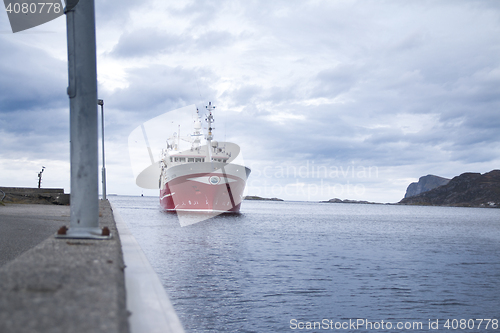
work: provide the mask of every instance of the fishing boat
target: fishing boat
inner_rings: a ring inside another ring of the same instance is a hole
[[[159,185],[160,189],[160,204],[163,209],[170,211],[183,212],[208,212],[212,213],[239,212],[247,179],[251,171],[248,167],[236,162],[240,152],[240,148],[237,144],[229,142],[219,142],[214,139],[214,107],[210,101],[206,107],[208,113],[205,120],[208,126],[206,136],[203,132],[201,118],[197,108],[192,134],[181,138],[180,133],[176,133],[167,140],[166,148],[162,149],[159,165],[160,171]],[[189,142],[192,146],[188,149],[180,150],[181,140]]]

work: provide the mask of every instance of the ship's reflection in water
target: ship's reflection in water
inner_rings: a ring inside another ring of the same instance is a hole
[[[177,214],[160,211],[158,198],[112,197],[113,202],[126,222],[160,277],[187,332],[289,332],[299,322],[343,322],[360,318],[372,322],[392,322],[393,330],[377,329],[377,332],[395,332],[397,322],[422,322],[422,331],[430,331],[428,323],[439,319],[440,332],[447,318],[479,318],[498,319],[500,263],[500,209],[488,209],[312,203],[298,202],[244,201],[239,215],[218,215],[202,222],[180,227]],[[370,331],[360,327],[358,331]]]
[[[165,210],[162,210],[162,213],[166,214],[170,218],[177,218],[181,227],[189,226],[200,222],[205,221],[218,216],[222,219],[227,218],[236,217],[242,214],[239,212],[222,212],[224,213],[218,212],[208,211],[206,212],[202,211],[198,212],[194,211],[178,211],[174,212]]]

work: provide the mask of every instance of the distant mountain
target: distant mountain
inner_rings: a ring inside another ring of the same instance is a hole
[[[448,184],[450,179],[437,176],[433,175],[428,175],[420,177],[418,182],[411,183],[408,187],[405,196],[405,198],[411,197],[433,189],[440,186]]]
[[[400,201],[400,204],[431,205],[446,206],[483,207],[500,207],[500,170],[494,170],[484,174],[476,173],[464,173],[451,179],[446,185],[440,186],[426,192],[421,193],[415,196],[407,197]]]

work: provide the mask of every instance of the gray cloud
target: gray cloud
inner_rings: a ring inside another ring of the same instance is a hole
[[[0,96],[0,112],[14,112],[36,108],[45,108],[62,107],[67,101],[66,89],[67,85],[67,66],[65,62],[57,60],[51,57],[42,50],[38,50],[22,44],[13,42],[11,36],[0,36],[0,43],[4,51],[0,53]]]
[[[176,35],[160,31],[154,28],[146,28],[123,33],[111,52],[111,56],[114,56],[122,58],[151,57],[161,54],[176,52],[199,52],[197,53],[209,52],[213,48],[225,47],[230,46],[232,42],[236,40],[237,37],[226,31],[209,31],[204,33],[197,37],[193,37],[189,34],[182,34]]]
[[[103,95],[108,95],[107,99],[113,107],[121,110],[132,111],[145,114],[145,116],[152,115],[160,110],[164,112],[188,105],[200,100],[201,96],[213,96],[214,92],[210,87],[209,81],[215,80],[216,76],[208,70],[202,69],[187,69],[180,67],[172,67],[161,65],[152,65],[144,68],[135,68],[127,71],[127,80],[129,83],[128,87],[115,90],[111,92],[106,91],[106,87],[101,88]]]
[[[364,70],[352,65],[347,64],[343,64],[332,68],[326,69],[319,72],[316,77],[317,84],[311,93],[311,97],[326,97],[333,98],[354,88],[358,80],[362,78],[361,72]]]
[[[159,53],[164,52],[171,52],[179,50],[186,45],[186,41],[182,37],[166,33],[162,33],[155,29],[147,28],[124,33],[120,38],[118,42],[113,49],[111,53],[112,56],[121,57],[131,57],[154,56]]]

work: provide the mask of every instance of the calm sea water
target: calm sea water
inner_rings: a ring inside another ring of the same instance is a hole
[[[500,332],[500,209],[490,209],[285,202],[244,201],[240,215],[221,215],[193,225],[181,227],[176,214],[161,211],[157,198],[116,196],[110,198],[126,222],[162,281],[187,332],[294,332],[298,331],[389,332],[411,331]],[[435,328],[437,318],[438,329],[429,329],[429,319]],[[493,319],[490,322],[468,319]],[[444,327],[448,318],[450,328]]]

